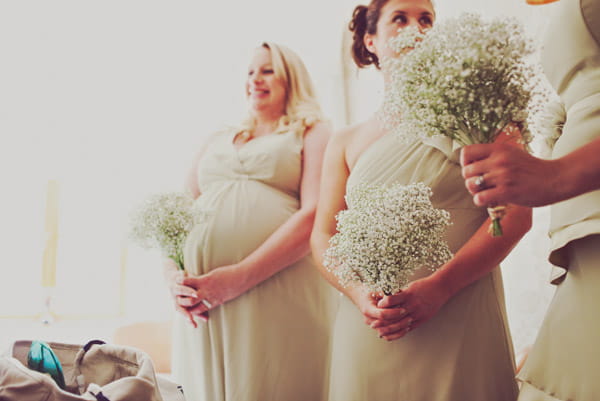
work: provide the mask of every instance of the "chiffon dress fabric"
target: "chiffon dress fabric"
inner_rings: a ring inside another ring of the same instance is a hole
[[[329,401],[515,401],[518,391],[515,377],[512,344],[508,328],[500,269],[496,268],[456,294],[430,319],[401,338],[390,342],[379,338],[376,331],[365,324],[363,315],[349,299],[342,298],[333,329],[332,358]],[[367,148],[351,171],[347,184],[347,190],[360,183],[372,183],[386,185],[422,182],[433,189],[432,199],[433,206],[450,212],[452,224],[447,232],[446,239],[452,251],[456,252],[487,219],[486,209],[475,207],[462,179],[456,146],[447,138],[430,139],[427,144],[418,139],[407,144],[392,134],[386,134]],[[430,269],[425,268],[415,273],[414,279],[430,274]]]
[[[332,300],[337,300],[336,294],[320,275],[310,254],[237,298],[209,311],[209,321],[194,329],[182,315],[176,317],[173,336],[173,377],[182,383],[187,401],[290,401],[323,400],[326,392]],[[231,130],[218,135],[212,140],[198,166],[198,182],[201,194],[197,201],[205,217],[188,236],[184,250],[185,269],[191,274],[200,275],[223,266],[239,262],[256,249],[300,208],[299,192],[302,170],[303,132],[290,131],[258,137],[238,147],[234,146],[235,131]]]
[[[550,226],[551,252],[549,259],[555,266],[551,276],[552,283],[557,285],[555,293],[530,354],[518,377],[521,382],[519,401],[600,401],[600,381],[598,377],[600,366],[600,225],[600,191],[596,190],[556,204],[551,207],[551,222]],[[542,61],[546,74],[563,101],[567,116],[563,131],[554,148],[552,158],[559,158],[600,137],[600,0],[562,0],[557,4],[556,13],[549,26],[542,55]]]

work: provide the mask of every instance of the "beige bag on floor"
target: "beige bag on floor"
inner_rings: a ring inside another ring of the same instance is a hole
[[[181,387],[162,377],[157,377],[151,360],[147,354],[135,348],[106,344],[101,341],[92,341],[83,347],[79,345],[56,343],[48,343],[62,364],[65,382],[65,390],[61,389],[50,376],[27,368],[27,355],[32,341],[19,341],[14,343],[7,355],[0,356],[0,401],[185,401]]]

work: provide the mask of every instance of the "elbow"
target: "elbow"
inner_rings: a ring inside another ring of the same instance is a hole
[[[314,225],[316,212],[314,208],[302,208],[297,211],[295,216],[296,222],[294,230],[294,233],[297,238],[302,238],[302,242],[303,241],[309,242],[312,230]]]
[[[328,241],[331,236],[324,232],[318,224],[314,225],[314,226],[310,235],[309,242],[311,252],[315,260],[319,266],[323,264],[323,255],[328,246],[329,242]]]
[[[300,216],[302,222],[302,226],[307,228],[308,233],[309,236],[311,232],[312,231],[316,216],[316,208],[312,207],[308,207],[306,208],[301,208],[298,212]]]
[[[323,235],[317,230],[313,229],[309,239],[310,250],[315,261],[317,262],[316,265],[320,268],[323,263],[323,255],[326,248],[323,245]]]
[[[313,229],[309,237],[309,248],[314,255],[317,248],[316,243],[316,237],[315,230]]]
[[[320,249],[320,243],[319,239],[320,237],[318,231],[314,226],[309,237],[309,243],[311,251],[314,253],[319,249]]]

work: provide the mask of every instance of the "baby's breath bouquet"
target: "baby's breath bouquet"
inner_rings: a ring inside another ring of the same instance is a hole
[[[421,182],[408,185],[397,184],[388,187],[369,184],[358,185],[349,190],[345,198],[350,208],[337,213],[337,232],[329,241],[329,246],[324,255],[324,265],[339,278],[341,284],[345,286],[354,281],[362,282],[372,291],[390,295],[396,293],[405,286],[413,273],[418,269],[423,267],[436,268],[450,259],[452,255],[443,237],[446,229],[450,224],[449,212],[434,208],[430,201],[431,189]]]
[[[494,142],[502,132],[508,135],[517,135],[526,148],[531,138],[529,124],[536,121],[531,117],[542,110],[547,96],[539,66],[532,61],[536,49],[533,42],[527,38],[521,25],[513,19],[501,18],[486,21],[476,14],[465,13],[458,17],[441,22],[424,34],[410,29],[401,30],[397,37],[390,40],[389,46],[402,56],[385,60],[382,67],[389,70],[391,84],[384,105],[384,119],[387,126],[403,138],[443,135],[451,138],[461,145]],[[504,207],[488,208],[493,221],[493,235],[501,235],[500,220],[504,212]]]
[[[132,213],[130,237],[140,246],[147,249],[151,248],[158,249],[166,256],[174,260],[180,269],[184,269],[182,247],[187,236],[194,225],[198,223],[200,216],[200,212],[194,205],[194,201],[192,197],[182,193],[167,193],[153,195],[148,198]]]

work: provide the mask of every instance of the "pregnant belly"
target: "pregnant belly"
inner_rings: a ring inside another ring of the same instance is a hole
[[[299,203],[297,199],[273,188],[260,183],[250,181],[241,183],[233,183],[222,188],[218,191],[206,192],[198,200],[200,208],[205,212],[204,218],[192,231],[188,237],[185,245],[184,254],[186,269],[195,274],[200,274],[221,266],[238,262],[256,249],[298,209]]]

